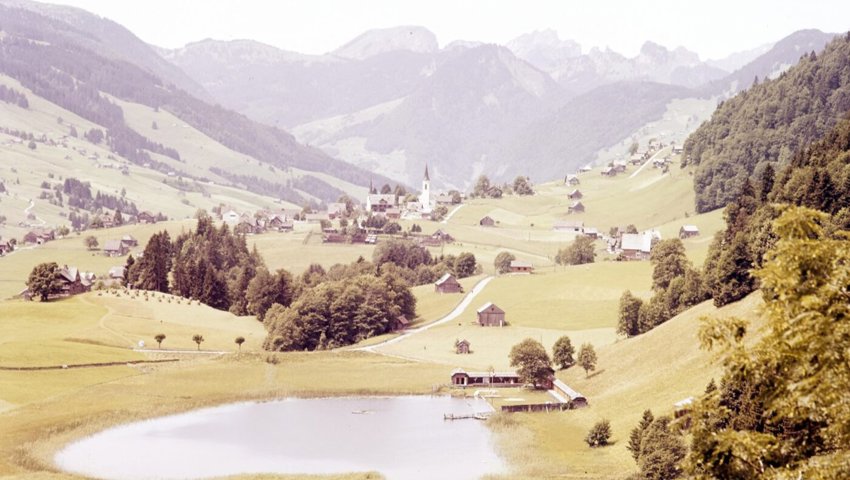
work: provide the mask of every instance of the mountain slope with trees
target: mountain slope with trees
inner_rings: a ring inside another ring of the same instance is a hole
[[[844,35],[831,42],[819,56],[813,52],[804,55],[800,62],[777,79],[762,82],[720,105],[710,121],[703,125],[689,137],[685,144],[685,162],[697,165],[695,177],[696,207],[698,212],[705,212],[724,206],[737,197],[741,191],[745,179],[754,174],[758,176],[768,164],[787,165],[797,150],[822,136],[850,111],[850,35]]]
[[[324,172],[358,185],[367,185],[370,180],[386,181],[374,174],[328,156],[321,151],[298,144],[291,135],[279,129],[259,124],[239,114],[208,104],[165,82],[137,65],[122,60],[104,57],[73,41],[65,32],[75,32],[75,27],[29,11],[0,6],[4,35],[0,41],[0,71],[16,79],[36,94],[104,127],[103,138],[112,151],[138,164],[151,164],[158,169],[157,162],[150,154],[155,153],[180,161],[180,155],[175,149],[152,141],[127,125],[122,109],[104,94],[157,109],[164,109],[230,149],[272,166],[283,168],[294,167],[309,171]]]

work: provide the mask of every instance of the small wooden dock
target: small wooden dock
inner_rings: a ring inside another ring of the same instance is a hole
[[[444,420],[456,420],[469,419],[486,420],[493,412],[478,412],[480,413],[458,414],[444,414]]]

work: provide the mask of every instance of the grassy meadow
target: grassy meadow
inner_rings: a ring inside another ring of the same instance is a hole
[[[119,361],[112,366],[31,371],[0,370],[0,477],[57,479],[76,478],[55,471],[51,456],[66,442],[116,424],[227,402],[295,396],[402,394],[444,391],[452,367],[507,369],[509,349],[524,338],[534,338],[550,348],[561,335],[569,335],[576,347],[587,341],[596,346],[600,365],[589,378],[576,367],[557,375],[589,398],[589,409],[545,414],[498,415],[490,421],[499,449],[513,469],[507,478],[622,478],[635,469],[625,446],[629,432],[646,407],[658,414],[670,413],[674,402],[698,393],[721,370],[717,354],[700,350],[695,335],[702,315],[736,315],[753,319],[760,301],[754,296],[720,310],[703,303],[642,336],[626,340],[616,335],[618,298],[626,288],[642,298],[649,298],[652,268],[649,262],[614,262],[599,240],[596,264],[566,267],[554,265],[555,254],[575,237],[551,230],[558,220],[579,220],[605,234],[611,226],[636,225],[639,229],[658,228],[665,239],[675,237],[682,224],[696,224],[703,234],[684,241],[690,259],[700,267],[714,232],[723,227],[722,211],[694,215],[691,171],[674,164],[666,175],[648,166],[635,175],[636,166],[615,178],[602,177],[599,168],[580,175],[585,214],[567,215],[570,187],[558,181],[537,185],[535,196],[468,200],[447,223],[400,221],[405,228],[417,222],[427,235],[440,228],[454,236],[457,242],[430,249],[433,256],[473,252],[484,274],[460,280],[466,292],[493,271],[496,254],[505,250],[535,265],[535,274],[496,276],[457,319],[376,349],[377,353],[344,350],[304,353],[269,354],[260,349],[266,331],[253,317],[238,317],[169,295],[103,291],[47,303],[0,300],[0,367],[52,366]],[[86,169],[95,188],[114,194],[114,185],[127,185],[128,196],[142,209],[165,211],[175,221],[87,232],[0,257],[0,298],[7,299],[20,292],[33,265],[50,260],[102,274],[126,258],[110,258],[84,248],[83,237],[95,234],[100,244],[128,233],[140,241],[139,253],[150,235],[165,228],[174,236],[194,225],[188,218],[198,209],[224,203],[248,210],[282,205],[268,198],[212,184],[204,186],[209,195],[175,192],[162,174],[132,167],[130,176],[97,165],[73,150],[39,145],[35,153],[20,145],[1,147],[0,175],[10,192],[0,195],[0,213],[8,217],[0,235],[20,237],[27,229],[17,226],[34,198],[33,213],[49,224],[65,224],[62,210],[37,199],[43,178],[53,183]],[[121,102],[130,123],[144,135],[184,152],[190,167],[202,171],[217,162],[243,166],[246,173],[284,178],[301,172],[270,172],[214,142],[164,112]],[[256,247],[271,270],[285,268],[297,276],[313,262],[325,266],[373,257],[374,245],[323,244],[317,225],[297,224],[294,233],[252,235],[247,238],[249,248]],[[89,124],[31,95],[31,114],[21,116],[19,129],[62,133],[72,123],[82,132]],[[456,307],[465,295],[436,294],[432,284],[412,288],[417,299],[418,325],[437,320]],[[611,447],[591,450],[581,439],[599,418],[611,419],[615,443]],[[475,323],[475,310],[490,300],[507,311],[508,327],[484,329]],[[496,405],[546,398],[548,394],[514,389],[500,391]],[[109,152],[73,138],[70,144],[99,153],[103,164]],[[470,340],[471,355],[455,355],[454,341]],[[354,473],[329,479],[378,478],[376,473]],[[487,214],[499,223],[490,229],[477,224]],[[129,364],[123,362],[172,358],[178,362]],[[398,335],[392,334],[364,341],[359,347],[375,344]],[[194,333],[205,336],[200,355],[192,338]],[[167,335],[160,352],[153,337],[160,332]],[[236,335],[247,338],[240,353],[233,341]],[[338,185],[346,192],[363,193],[349,185]],[[291,476],[242,476],[246,478],[296,478]],[[146,351],[133,350],[144,340]]]

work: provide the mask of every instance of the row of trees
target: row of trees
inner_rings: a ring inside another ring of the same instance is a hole
[[[553,355],[551,360],[543,344],[533,339],[528,338],[513,346],[509,355],[510,365],[516,368],[521,381],[536,387],[547,384],[554,374],[553,361],[562,369],[569,368],[576,364],[582,367],[587,374],[596,369],[597,357],[593,344],[584,343],[579,350],[577,356],[569,336],[561,336],[553,346]]]
[[[530,195],[534,194],[533,186],[528,176],[517,176],[512,183],[507,183],[500,185],[495,184],[485,175],[480,175],[475,184],[471,196],[474,198],[500,198],[505,194],[514,194],[522,196]]]

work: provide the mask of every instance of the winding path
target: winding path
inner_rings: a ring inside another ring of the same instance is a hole
[[[435,321],[419,327],[411,329],[400,335],[377,344],[352,349],[356,351],[366,351],[379,354],[386,355],[382,352],[375,350],[379,347],[387,346],[401,341],[409,337],[428,330],[436,326],[452,321],[462,314],[474,299],[486,286],[494,277],[488,276],[478,282],[455,308],[445,316]]]
[[[447,214],[445,218],[440,222],[443,224],[447,224],[448,222],[454,214],[462,208],[465,204],[460,204],[455,207],[452,211]]]
[[[633,178],[636,176],[649,164],[659,155],[669,147],[666,147],[661,149],[657,152],[651,157],[647,160],[636,170],[629,176],[629,178]]]

